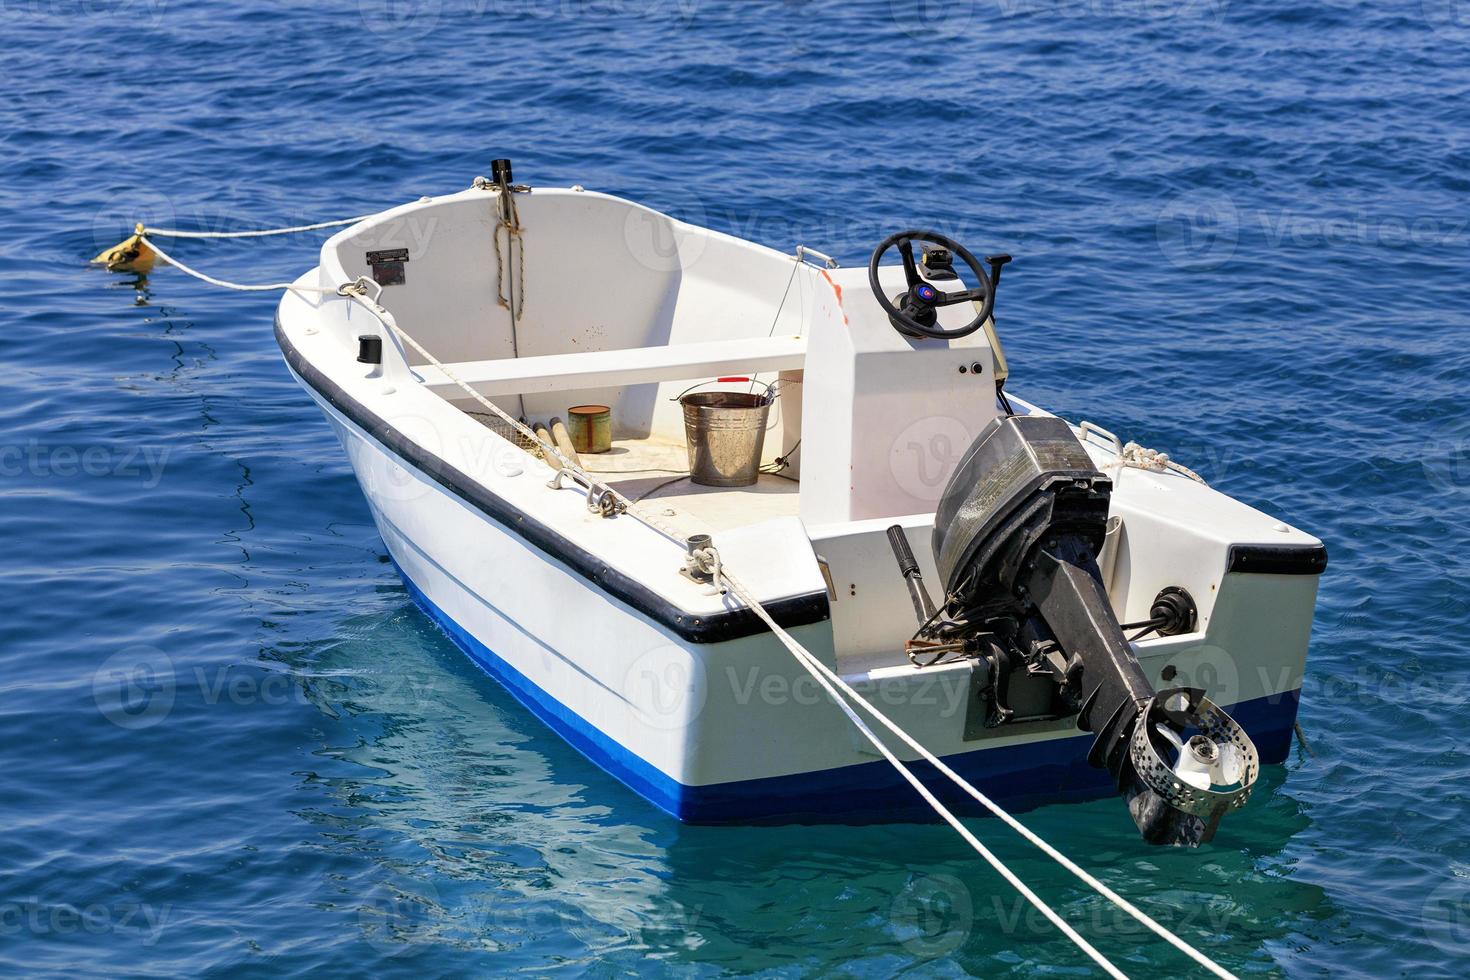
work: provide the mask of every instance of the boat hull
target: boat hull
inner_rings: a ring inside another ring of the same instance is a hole
[[[824,770],[706,785],[683,785],[629,752],[554,699],[443,612],[400,568],[405,586],[421,610],[436,622],[466,655],[536,717],[594,763],[670,815],[691,824],[934,822],[935,813],[885,759]],[[1008,811],[1019,812],[1045,805],[1112,797],[1116,794],[1106,771],[1089,766],[1086,757],[1094,736],[1087,734],[946,756],[944,762]],[[1263,764],[1279,764],[1288,757],[1299,700],[1299,689],[1231,705],[1228,710],[1253,738]],[[989,815],[987,811],[922,761],[914,766],[921,779],[952,811],[965,816]]]
[[[387,548],[414,599],[472,660],[571,745],[660,809],[691,823],[860,822],[932,819],[933,814],[890,766],[867,747],[770,633],[690,637],[609,593],[582,569],[534,544],[511,521],[494,517],[388,447],[297,374],[333,426],[347,452]],[[949,765],[1010,810],[1114,795],[1107,774],[1085,762],[1092,737],[1060,723],[1015,736],[962,741],[968,675],[936,670],[868,687],[880,709],[938,751]],[[1304,649],[1242,653],[1222,701],[1251,734],[1265,763],[1281,762],[1289,752],[1305,653]],[[835,663],[831,623],[817,620],[792,626],[792,632],[807,647]],[[958,811],[972,814],[977,806],[921,763],[916,770]]]

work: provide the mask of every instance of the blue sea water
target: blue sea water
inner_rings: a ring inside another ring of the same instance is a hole
[[[504,154],[527,182],[607,190],[781,249],[803,242],[857,264],[890,230],[937,226],[980,250],[1013,252],[997,308],[1018,393],[1172,453],[1225,491],[1322,537],[1330,546],[1300,717],[1309,739],[1203,851],[1162,851],[1142,845],[1117,800],[1036,810],[1028,823],[1241,975],[1461,977],[1470,971],[1470,681],[1466,672],[1470,563],[1470,246],[1470,7],[1456,0],[860,0],[411,0],[211,2],[200,0],[0,0],[0,257],[3,261],[0,412],[0,746],[0,972],[36,976],[111,975],[1089,975],[1089,964],[941,826],[698,828],[679,827],[562,743],[470,663],[412,604],[389,563],[339,446],[283,366],[270,332],[273,297],[218,291],[166,268],[143,279],[87,267],[134,222],[232,231],[357,214],[464,186]],[[1132,975],[1186,975],[1191,966],[990,821],[972,822],[999,853]],[[230,279],[277,282],[312,266],[320,234],[250,242],[178,244],[179,257]]]

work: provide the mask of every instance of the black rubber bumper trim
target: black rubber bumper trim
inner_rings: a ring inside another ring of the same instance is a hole
[[[1229,548],[1226,573],[1305,575],[1321,575],[1329,564],[1325,545],[1311,545],[1280,546],[1274,545],[1233,545]]]
[[[287,338],[277,315],[275,323],[275,335],[288,365],[337,410],[410,465],[426,475],[550,557],[562,563],[606,592],[687,641],[704,644],[718,643],[767,632],[767,627],[749,608],[701,616],[686,611],[513,506],[438,457],[410,441],[308,362]],[[778,600],[766,605],[769,613],[782,627],[791,628],[829,620],[830,608],[826,590]]]

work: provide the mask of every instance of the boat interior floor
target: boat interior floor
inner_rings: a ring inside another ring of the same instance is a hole
[[[690,481],[686,444],[652,437],[639,439],[615,439],[608,453],[582,455],[583,469],[634,501],[657,502],[660,515],[690,534],[725,531],[783,517],[796,517],[799,512],[799,481],[791,477],[763,471],[753,486],[733,488],[702,486]],[[493,419],[476,414],[476,418],[498,431],[502,428]]]
[[[583,456],[584,468],[634,501],[656,502],[658,511],[675,525],[692,533],[712,533],[782,517],[797,516],[799,509],[798,480],[764,472],[753,486],[732,488],[701,486],[689,480],[687,449],[683,444],[653,439],[615,440],[609,453]]]

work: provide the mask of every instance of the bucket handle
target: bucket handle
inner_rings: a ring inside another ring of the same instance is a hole
[[[686,395],[699,388],[709,384],[726,383],[751,383],[763,385],[765,389],[765,404],[773,403],[776,393],[775,386],[771,383],[750,377],[738,376],[718,378],[700,382],[688,388],[670,400],[679,401]]]

